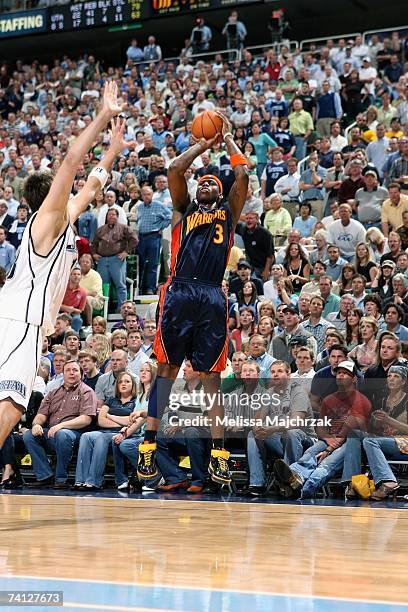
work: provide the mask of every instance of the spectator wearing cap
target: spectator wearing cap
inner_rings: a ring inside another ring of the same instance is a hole
[[[355,195],[355,199],[357,207],[357,216],[358,220],[364,227],[367,231],[371,227],[381,228],[381,216],[383,203],[388,197],[388,191],[386,188],[379,186],[376,172],[373,170],[368,170],[364,175],[365,186],[358,189]]]
[[[270,368],[275,359],[267,352],[268,344],[268,339],[259,334],[253,334],[249,340],[248,354],[250,360],[254,360],[258,365],[260,369],[260,375],[261,385],[263,379],[270,379]]]
[[[389,198],[384,201],[381,214],[381,228],[384,235],[388,236],[391,230],[396,230],[402,226],[403,224],[402,214],[408,210],[408,195],[401,194],[401,186],[396,182],[392,182],[389,186],[388,190],[389,192]]]
[[[302,425],[277,425],[271,426],[267,424],[254,427],[248,436],[247,443],[248,460],[250,476],[249,494],[256,496],[264,493],[266,480],[266,456],[282,457],[289,463],[299,460],[304,451],[315,442],[315,430],[307,424],[306,419],[311,417],[311,408],[308,399],[306,389],[296,381],[291,381],[291,373],[288,364],[283,361],[275,361],[271,367],[271,390],[274,400],[269,406],[263,405],[255,414],[255,418],[264,420],[268,415],[269,419],[276,417],[280,419],[288,418]]]
[[[347,360],[339,363],[335,370],[337,390],[322,401],[319,415],[321,419],[327,418],[331,425],[317,427],[317,433],[319,441],[308,449],[300,459],[290,465],[279,458],[274,465],[274,471],[278,482],[285,487],[290,487],[294,497],[311,498],[334,476],[343,470],[347,436],[351,430],[367,431],[371,412],[371,404],[363,394],[356,390],[357,376],[355,364]]]
[[[325,307],[325,301],[323,297],[319,296],[315,296],[311,299],[310,306],[310,314],[308,320],[303,322],[302,325],[303,329],[311,334],[317,342],[317,353],[322,351],[324,347],[325,337],[325,331],[331,325],[321,316]],[[325,284],[321,278],[319,282],[319,286]],[[327,276],[325,280],[327,283]]]
[[[127,298],[126,283],[126,258],[135,248],[138,242],[135,234],[127,225],[118,222],[119,218],[118,212],[114,209],[110,209],[106,216],[106,224],[99,228],[95,235],[92,246],[92,254],[94,259],[97,263],[97,269],[102,278],[102,283],[108,283],[112,282],[115,288],[117,296],[118,309]]]
[[[357,190],[365,187],[365,182],[362,173],[363,167],[362,162],[358,159],[352,159],[348,165],[348,177],[343,180],[340,186],[338,194],[338,199],[339,203],[354,201]]]
[[[210,28],[205,23],[203,18],[196,18],[195,22],[195,26],[192,30],[190,38],[190,44],[193,48],[194,53],[199,53],[203,52],[208,51],[212,37],[212,32]]]
[[[325,303],[323,313],[323,317],[326,318],[328,314],[333,313],[337,313],[339,308],[340,298],[332,291],[333,287],[333,282],[331,277],[327,274],[323,274],[319,276],[318,284],[318,288],[320,295],[323,299]]]
[[[14,217],[8,214],[8,205],[7,201],[3,198],[1,199],[0,200],[0,224],[8,230],[10,228],[14,221]]]
[[[392,333],[397,337],[399,341],[408,341],[408,328],[403,325],[404,317],[405,313],[403,308],[398,304],[390,302],[386,304],[383,310],[383,315],[385,323],[384,330],[388,331]]]
[[[275,246],[282,246],[292,226],[292,221],[290,213],[286,209],[282,207],[282,196],[278,193],[274,193],[268,199],[270,208],[265,215],[264,222],[264,227],[272,234]]]
[[[238,261],[237,270],[237,276],[230,281],[229,286],[229,293],[237,295],[242,291],[244,283],[250,280],[254,283],[257,291],[258,295],[263,295],[263,284],[261,280],[256,277],[252,275],[252,267],[248,261],[242,259]]]
[[[362,58],[362,65],[359,71],[359,78],[361,82],[365,84],[365,90],[369,95],[371,100],[373,100],[375,95],[375,81],[377,77],[377,71],[375,67],[371,65],[371,58],[367,55]]]
[[[74,267],[71,272],[65,294],[61,305],[60,310],[71,315],[71,326],[75,331],[79,332],[83,324],[83,320],[82,316],[85,310],[87,302],[87,294],[85,290],[79,286],[82,278],[81,269],[78,267]]]
[[[258,215],[253,212],[247,214],[245,224],[241,223],[237,224],[236,232],[242,237],[244,244],[246,256],[256,275],[265,282],[269,279],[272,265],[275,257],[274,252],[274,244],[272,235],[268,230],[260,225]]]
[[[321,95],[316,98],[316,127],[317,135],[321,137],[330,137],[330,128],[333,120],[340,120],[343,113],[340,96],[335,91],[331,91],[331,86],[329,81],[325,80],[322,83],[322,88]]]
[[[306,331],[300,323],[300,316],[297,308],[293,306],[286,306],[283,310],[284,319],[283,319],[284,331],[275,336],[272,341],[272,353],[276,359],[287,361],[290,366],[294,363],[294,359],[290,351],[289,342],[293,336],[300,336],[306,338],[308,347],[312,350],[315,356],[317,353],[317,343],[310,332]]]
[[[324,188],[324,183],[327,173],[326,169],[325,169],[319,165],[319,160],[317,151],[310,154],[308,161],[308,169],[302,173],[299,184],[299,189],[301,193],[301,198],[302,202],[309,202],[313,214],[318,220],[322,220],[323,214]]]
[[[345,259],[350,262],[355,256],[355,250],[359,242],[365,242],[365,237],[366,231],[361,223],[351,218],[352,212],[352,208],[350,204],[346,203],[342,203],[339,208],[339,220],[334,221],[329,227],[327,231],[329,244],[334,245],[338,247],[341,255]]]
[[[374,279],[371,284],[371,291],[376,294],[377,294],[381,302],[385,300],[390,297],[393,292],[392,283],[392,277],[394,273],[396,268],[396,264],[391,260],[385,259],[381,264]]]
[[[27,226],[29,217],[29,207],[25,204],[20,204],[17,209],[17,218],[13,222],[10,227],[8,234],[8,239],[10,243],[14,246],[17,251],[21,243],[24,231]]]

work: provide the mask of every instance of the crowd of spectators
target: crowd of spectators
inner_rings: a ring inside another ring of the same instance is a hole
[[[127,107],[128,148],[112,170],[108,184],[78,221],[78,266],[72,270],[54,333],[46,339],[32,402],[19,427],[2,450],[4,486],[21,485],[13,449],[15,443],[29,453],[38,486],[68,487],[68,464],[78,448],[75,489],[101,489],[109,448],[113,453],[117,488],[128,489],[145,425],[147,401],[156,372],[153,341],[156,330],[156,303],[153,296],[169,272],[172,206],[166,172],[173,159],[190,145],[192,119],[203,110],[217,110],[229,116],[236,141],[248,157],[250,185],[223,282],[229,306],[229,364],[222,381],[227,416],[256,415],[262,425],[226,427],[231,449],[238,438],[248,457],[249,493],[264,494],[270,458],[275,459],[275,474],[282,496],[314,496],[333,475],[340,475],[350,497],[352,475],[360,474],[363,448],[375,481],[377,498],[387,497],[399,486],[385,459],[407,458],[408,224],[408,66],[404,62],[405,41],[395,33],[389,38],[341,40],[302,52],[268,48],[259,57],[244,49],[241,60],[230,62],[218,55],[209,63],[182,54],[178,63],[146,56],[135,40],[129,48],[125,67],[104,66],[91,55],[74,60],[67,57],[49,64],[0,65],[0,284],[11,270],[31,212],[23,197],[24,179],[35,171],[55,173],[70,144],[94,117],[104,79],[116,79]],[[187,361],[178,382],[190,398],[174,423],[166,420],[158,439],[159,464],[164,482],[152,484],[164,490],[202,491],[209,457],[209,427],[187,425],[188,418],[204,411],[193,392],[201,389],[200,376]],[[185,172],[189,194],[194,199],[198,177],[210,173],[219,176],[227,196],[235,178],[223,144],[215,144]],[[147,313],[127,298],[126,279],[132,255],[138,255],[138,290],[151,298]],[[104,133],[78,168],[71,194],[80,191],[88,174],[110,142]],[[111,306],[120,312],[120,321],[111,328],[103,314],[104,297],[110,294]],[[255,411],[244,398],[267,393],[271,401]],[[296,418],[298,425],[266,425],[266,416]],[[189,455],[193,482],[189,482],[177,458]],[[330,425],[312,425],[312,416],[330,419]],[[143,50],[159,47],[151,36]],[[47,453],[56,454],[56,468],[49,463]],[[136,65],[138,60],[159,60]]]

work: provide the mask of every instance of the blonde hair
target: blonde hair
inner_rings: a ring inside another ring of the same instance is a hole
[[[93,335],[94,344],[93,349],[97,355],[98,361],[98,366],[100,367],[110,358],[111,352],[110,342],[106,336],[102,334]]]

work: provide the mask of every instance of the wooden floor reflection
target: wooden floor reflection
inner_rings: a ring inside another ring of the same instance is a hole
[[[236,589],[259,592],[353,598],[397,602],[408,602],[407,560],[408,550],[408,513],[404,510],[388,509],[260,504],[197,502],[177,500],[104,499],[96,498],[1,495],[0,574],[6,576],[19,575],[164,585],[217,589]]]

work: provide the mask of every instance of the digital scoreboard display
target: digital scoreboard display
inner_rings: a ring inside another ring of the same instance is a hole
[[[54,7],[49,10],[49,28],[51,32],[81,29],[93,27],[125,24],[149,18],[148,3],[146,0],[94,0],[87,2],[81,2],[60,7]]]
[[[194,12],[214,9],[227,8],[236,8],[240,5],[257,2],[260,3],[264,0],[150,0],[150,14],[152,17],[157,16],[164,16],[169,15],[182,14],[194,11]]]

